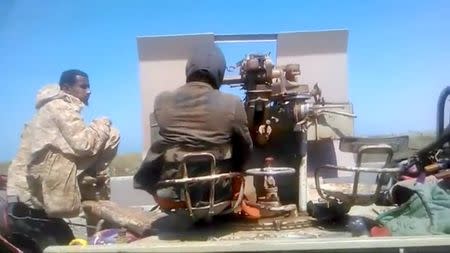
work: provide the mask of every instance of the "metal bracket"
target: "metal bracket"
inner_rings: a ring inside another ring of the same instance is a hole
[[[394,174],[399,172],[400,168],[385,168],[391,162],[393,154],[393,150],[391,146],[386,144],[379,144],[377,145],[363,145],[358,150],[356,163],[356,167],[350,167],[329,165],[325,165],[316,169],[315,174],[315,179],[316,189],[320,197],[328,201],[337,201],[349,206],[358,205],[369,205],[375,202],[379,195],[380,194],[382,185],[386,183],[384,180],[376,180],[376,188],[373,195],[369,199],[365,199],[358,195],[358,189],[360,177],[360,173],[364,172],[369,173],[378,173],[382,177],[387,174]],[[322,189],[320,183],[320,176],[319,172],[323,169],[327,169],[349,171],[355,173],[354,178],[352,191],[351,195],[336,191],[330,191]],[[387,157],[382,167],[378,168],[373,168],[361,167],[363,154],[387,154]]]
[[[209,206],[208,215],[215,215],[215,184],[217,180],[222,179],[237,177],[242,175],[241,173],[233,172],[216,174],[216,160],[215,156],[211,153],[207,152],[192,152],[183,154],[182,158],[180,162],[179,168],[182,173],[182,178],[174,179],[169,179],[158,182],[158,186],[166,186],[183,184],[183,196],[185,200],[189,215],[194,218],[194,211],[198,209],[205,209],[203,208],[194,208],[190,197],[189,188],[189,184],[201,182],[210,182]],[[197,159],[200,158],[207,158],[210,162],[210,175],[205,176],[193,177],[189,177],[188,172],[187,165],[190,159]],[[242,197],[243,187],[241,187],[239,196],[238,201],[242,201]],[[236,208],[240,203],[236,203],[232,208]]]

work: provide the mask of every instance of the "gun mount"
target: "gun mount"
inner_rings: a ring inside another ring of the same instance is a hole
[[[333,114],[342,116],[355,118],[356,115],[342,111],[330,110],[344,107],[340,105],[327,104],[322,96],[322,91],[317,81],[310,90],[310,85],[299,83],[301,73],[299,64],[274,65],[268,54],[250,54],[231,68],[240,68],[240,77],[224,79],[224,83],[233,87],[237,86],[246,91],[244,101],[247,110],[249,125],[252,133],[257,136],[254,139],[258,145],[264,145],[271,137],[273,125],[279,123],[281,118],[287,118],[295,127],[291,130],[300,131],[302,126],[308,127],[312,125],[317,125],[319,116],[325,114]],[[316,133],[316,140],[319,138]]]
[[[276,42],[277,54],[273,58],[268,54],[247,54],[229,69],[236,69],[238,76],[224,79],[224,85],[241,88],[244,92],[243,102],[247,113],[248,124],[254,144],[254,152],[246,167],[245,177],[249,179],[245,191],[246,196],[251,195],[260,204],[274,210],[288,210],[293,203],[300,212],[307,212],[307,201],[320,197],[314,189],[308,192],[314,182],[314,172],[318,168],[327,165],[325,172],[329,178],[338,178],[342,176],[339,172],[344,168],[360,167],[353,154],[344,154],[349,150],[337,146],[346,142],[341,140],[353,136],[353,109],[348,97],[347,82],[347,31],[325,31],[321,32],[309,32],[251,35],[216,35],[212,34],[146,37],[138,39],[141,87],[143,106],[142,112],[144,152],[149,148],[151,142],[158,138],[158,129],[151,115],[155,96],[161,92],[177,88],[185,82],[185,64],[191,48],[215,43],[256,42],[267,41]],[[184,190],[187,206],[184,211],[191,216],[212,215],[223,212],[222,207],[213,205],[213,200],[201,207],[191,206],[188,199],[188,190]],[[185,177],[175,182],[162,183],[178,184],[185,188],[191,182],[201,180],[212,183],[218,177],[236,178],[236,174],[218,175],[212,167],[208,176],[192,178]],[[318,190],[322,189],[321,196],[327,200],[339,198],[335,193],[319,185]],[[353,203],[359,203],[358,187],[352,187],[356,189],[347,199]],[[368,150],[366,143],[356,145],[352,139],[346,139],[352,145],[351,152],[356,146],[363,146]],[[356,142],[366,141],[356,137]],[[319,184],[322,175],[317,174]]]
[[[355,115],[344,111],[335,111],[343,106],[327,104],[318,83],[311,85],[300,83],[300,64],[294,63],[283,65],[275,65],[268,54],[249,54],[236,64],[232,69],[239,69],[240,77],[228,78],[223,82],[233,87],[241,87],[245,92],[244,104],[246,109],[250,132],[254,141],[256,158],[252,165],[257,165],[258,161],[262,161],[267,157],[275,156],[284,163],[280,165],[292,168],[298,178],[297,182],[290,182],[299,189],[298,198],[298,206],[301,211],[306,211],[307,191],[307,172],[305,159],[307,150],[307,132],[309,127],[315,126],[315,139],[318,140],[318,131],[319,117],[325,114],[332,114],[344,117],[356,117]],[[267,177],[264,184],[257,181],[262,179],[255,178],[255,187],[258,196],[263,194],[262,188],[267,182]],[[284,159],[278,150],[282,150],[294,155],[293,159]],[[294,199],[289,193],[283,192],[283,199],[292,203]],[[287,181],[295,177],[284,177],[282,181]],[[289,147],[283,150],[282,146]]]

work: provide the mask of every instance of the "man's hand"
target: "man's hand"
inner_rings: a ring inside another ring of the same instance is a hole
[[[83,176],[80,182],[80,184],[85,185],[96,185],[97,181],[97,179],[91,176],[86,175],[84,176]]]
[[[94,119],[93,122],[95,124],[105,125],[105,126],[109,127],[113,124],[112,123],[107,117],[99,117],[101,118]]]
[[[82,177],[80,183],[84,185],[92,185],[101,186],[109,183],[110,177],[108,174],[99,173],[96,177],[86,175]]]
[[[100,186],[109,184],[110,178],[111,177],[107,174],[100,174],[96,176],[97,185],[99,185]]]
[[[104,141],[106,141],[109,136],[111,129],[111,122],[108,118],[104,117],[99,117],[101,118],[94,119],[92,122],[91,126],[98,131],[103,133],[105,138]]]
[[[110,199],[110,178],[108,174],[99,173],[95,177],[89,176],[85,176],[81,179],[80,184],[80,191],[84,200],[106,200]]]

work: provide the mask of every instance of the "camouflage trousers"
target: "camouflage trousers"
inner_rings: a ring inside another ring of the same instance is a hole
[[[30,207],[34,209],[44,209],[47,214],[51,217],[60,218],[68,218],[78,216],[82,210],[82,206],[81,202],[84,200],[101,198],[98,196],[103,194],[103,198],[109,198],[107,176],[107,169],[110,163],[116,154],[119,142],[119,135],[117,130],[111,129],[110,137],[101,150],[95,156],[79,158],[69,157],[54,150],[47,150],[41,155],[39,160],[30,166],[28,170],[27,180],[30,187],[31,199],[31,203]]]
[[[118,131],[114,129],[111,129],[110,139],[107,142],[103,151],[96,156],[85,159],[78,165],[82,172],[78,176],[78,181],[81,197],[81,201],[90,200],[110,200],[110,183],[109,166],[117,152],[120,137]],[[91,236],[96,232],[91,226],[96,226],[100,219],[88,216],[86,219],[86,224],[90,226],[86,230],[87,236]]]
[[[112,127],[110,136],[102,152],[95,156],[87,158],[85,158],[77,164],[78,170],[80,172],[78,175],[78,180],[82,201],[87,200],[110,200],[110,183],[109,166],[111,162],[116,155],[120,139],[118,131]]]

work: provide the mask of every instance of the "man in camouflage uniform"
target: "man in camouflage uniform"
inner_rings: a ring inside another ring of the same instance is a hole
[[[22,134],[19,150],[8,171],[8,177],[7,194],[10,200],[16,198],[20,204],[24,204],[32,212],[52,219],[76,217],[81,213],[81,200],[95,199],[98,188],[93,186],[105,185],[104,178],[109,164],[116,154],[119,142],[119,134],[117,130],[111,127],[111,121],[104,117],[96,119],[90,124],[86,125],[81,116],[81,110],[88,102],[90,94],[90,86],[87,73],[77,70],[69,70],[62,73],[59,85],[50,85],[43,88],[38,92],[36,102],[36,113],[32,120],[26,124]]]

